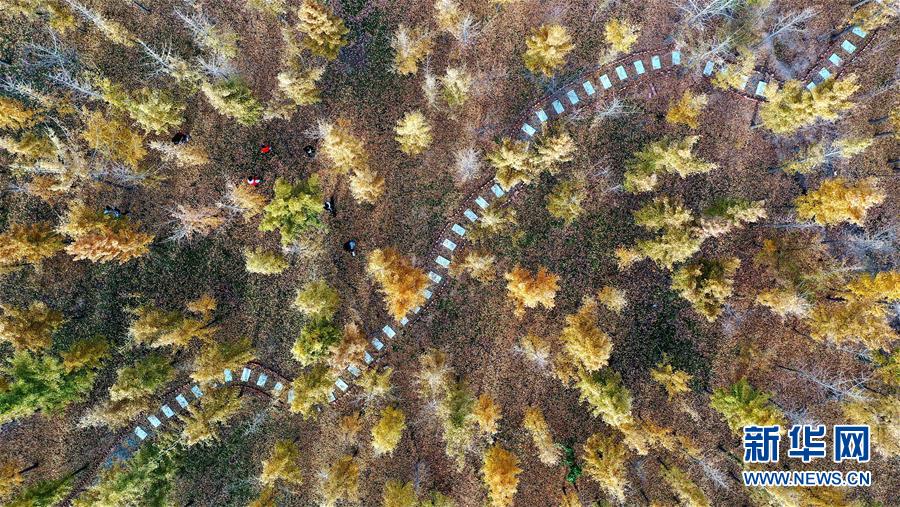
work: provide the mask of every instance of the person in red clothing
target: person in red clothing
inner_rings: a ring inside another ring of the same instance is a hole
[[[271,146],[267,144],[263,144],[260,149],[260,154],[265,155],[269,154],[272,150]]]
[[[261,183],[261,179],[257,177],[253,176],[246,178],[247,185],[248,184],[251,186],[256,187]]]

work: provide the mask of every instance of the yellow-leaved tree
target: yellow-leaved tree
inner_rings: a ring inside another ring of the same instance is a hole
[[[228,184],[226,196],[227,203],[223,204],[225,208],[241,214],[246,221],[248,221],[262,212],[268,203],[266,197],[250,184]]]
[[[402,152],[408,155],[416,155],[421,153],[431,144],[432,140],[431,128],[422,112],[418,110],[407,112],[403,117],[397,121],[395,128],[396,135],[395,140],[400,144],[400,148]]]
[[[126,217],[115,218],[90,209],[81,202],[76,201],[70,207],[58,229],[63,234],[71,237],[74,241],[66,246],[66,252],[73,256],[76,261],[84,259],[102,263],[114,261],[122,264],[149,252],[149,246],[153,239],[152,235],[139,232],[136,223]]]
[[[507,281],[507,294],[514,304],[514,314],[518,317],[523,316],[527,308],[536,308],[541,305],[548,309],[552,309],[555,305],[554,301],[558,286],[559,276],[552,273],[542,266],[533,274],[520,266],[516,265],[511,271],[506,273],[504,277]]]
[[[687,473],[676,466],[661,466],[661,474],[683,506],[688,507],[709,507],[711,503],[699,486],[691,480]]]
[[[664,354],[662,359],[651,371],[651,378],[663,387],[667,393],[669,399],[671,400],[681,394],[691,392],[689,384],[693,377],[684,371],[674,369],[669,360],[668,355]]]
[[[522,425],[531,436],[538,453],[539,460],[545,465],[550,466],[554,466],[558,464],[561,457],[561,449],[554,443],[549,426],[540,408],[536,406],[531,406],[526,409]]]
[[[382,409],[379,419],[372,429],[372,444],[375,455],[380,455],[384,454],[391,455],[399,443],[406,425],[405,419],[405,414],[400,410],[393,406],[389,406]]]
[[[356,323],[350,322],[344,326],[342,337],[337,343],[333,344],[329,350],[328,357],[328,362],[333,371],[340,372],[352,365],[362,367],[363,357],[368,345],[368,340],[363,332]]]
[[[535,170],[528,149],[527,143],[505,138],[487,156],[488,161],[496,170],[496,180],[504,189],[508,190],[520,183],[528,184],[532,182],[535,176]]]
[[[571,225],[584,211],[582,203],[587,198],[586,183],[583,178],[573,178],[564,180],[557,184],[547,196],[547,203],[546,207],[551,216],[562,219],[566,225]]]
[[[418,359],[419,365],[419,369],[415,376],[416,381],[419,391],[419,396],[425,400],[430,402],[438,399],[446,393],[448,387],[452,381],[453,373],[448,363],[448,359],[447,354],[440,350],[436,349],[430,349],[424,354],[420,355]]]
[[[712,323],[722,312],[725,301],[733,292],[733,277],[740,264],[738,257],[718,260],[702,260],[685,265],[676,270],[672,276],[672,289],[692,304],[695,310]]]
[[[604,286],[597,294],[597,300],[609,310],[617,314],[619,314],[627,307],[628,303],[626,292],[624,290],[610,286]]]
[[[880,190],[877,179],[873,177],[867,178],[853,182],[840,177],[836,177],[824,181],[819,188],[795,199],[798,217],[803,220],[812,220],[821,225],[834,225],[845,221],[863,226],[868,209],[879,205],[885,200],[886,196],[884,192]]]
[[[373,204],[383,195],[385,182],[384,178],[375,171],[366,166],[355,170],[351,175],[349,187],[352,195],[357,202],[362,203]]]
[[[278,440],[273,446],[268,458],[262,462],[263,467],[259,479],[262,485],[273,486],[279,483],[286,484],[289,486],[300,486],[303,482],[300,467],[299,469],[300,452],[296,443],[289,440]]]
[[[395,320],[400,320],[416,307],[421,305],[426,300],[423,291],[429,283],[427,275],[421,270],[413,266],[410,260],[405,257],[393,248],[377,249],[370,254],[367,263],[367,272],[381,287],[389,313]]]
[[[151,148],[159,153],[162,160],[182,168],[202,166],[210,162],[208,154],[203,146],[198,144],[172,144],[167,142],[157,141],[152,141],[148,144]]]
[[[358,462],[351,455],[343,455],[334,462],[325,472],[320,487],[320,495],[323,507],[336,507],[341,499],[354,504],[358,499],[359,495],[358,489],[359,483],[360,467]]]
[[[896,271],[886,271],[872,275],[864,274],[848,283],[835,300],[827,299],[819,302],[810,313],[806,321],[810,329],[810,336],[817,341],[829,341],[839,344],[850,342],[860,342],[871,350],[890,349],[890,345],[897,337],[889,322],[889,305],[900,299],[900,274]]]
[[[128,114],[143,130],[157,134],[162,134],[181,124],[183,120],[182,116],[185,106],[175,101],[171,94],[163,90],[148,88],[144,87],[127,97],[124,103],[124,107]]]
[[[710,398],[710,406],[722,415],[733,432],[738,435],[744,426],[754,425],[759,426],[784,424],[785,418],[779,409],[770,401],[771,393],[758,391],[745,378],[726,388],[715,389]]]
[[[188,416],[181,416],[185,421],[180,440],[187,446],[202,444],[208,445],[219,439],[219,432],[221,427],[241,410],[241,400],[238,396],[237,389],[226,387],[223,387],[206,392],[198,404],[193,404],[188,407]]]
[[[715,163],[702,161],[692,153],[692,149],[698,140],[700,136],[689,136],[679,140],[665,140],[654,142],[634,154],[632,159],[626,164],[627,169],[624,174],[624,188],[629,192],[635,193],[651,191],[656,187],[659,175],[664,173],[677,174],[682,178],[695,174],[707,173],[718,167]]]
[[[484,251],[476,250],[467,250],[464,257],[451,266],[451,275],[458,276],[465,272],[468,273],[475,279],[482,283],[488,283],[496,278],[495,266],[496,258],[495,256]]]
[[[336,58],[341,48],[347,43],[346,36],[349,32],[342,19],[329,12],[324,5],[317,0],[305,0],[297,11],[298,22],[296,26],[297,30],[304,34],[303,45],[315,54],[332,60]]]
[[[225,368],[236,371],[251,361],[255,359],[256,355],[249,338],[244,337],[239,339],[204,344],[200,351],[194,359],[193,370],[190,377],[198,383],[209,383],[219,380]]]
[[[353,134],[350,122],[345,119],[340,119],[334,123],[323,122],[318,125],[319,134],[322,140],[321,147],[322,153],[329,159],[332,171],[336,174],[351,174],[350,181],[350,190],[358,202],[372,203],[384,193],[384,180],[375,170],[371,169],[362,139]]]
[[[519,480],[518,476],[522,471],[518,464],[518,459],[514,454],[498,445],[494,445],[485,452],[482,472],[484,482],[488,489],[488,500],[491,507],[508,507],[513,505],[513,498],[517,490]]]
[[[606,424],[618,428],[634,423],[631,413],[632,398],[631,393],[623,384],[620,374],[608,368],[592,373],[587,372],[581,369],[576,372],[577,379],[576,386],[580,392],[579,401],[587,402],[594,417],[599,416]]]
[[[526,40],[527,49],[523,57],[526,68],[533,73],[541,73],[548,77],[552,76],[555,70],[565,64],[566,55],[574,48],[572,40],[565,27],[558,24],[545,25],[536,29]]]
[[[593,480],[597,482],[604,491],[619,502],[624,504],[625,496],[625,490],[628,485],[627,470],[627,449],[616,436],[597,433],[588,438],[583,447],[584,473]]]
[[[46,221],[32,224],[11,224],[8,229],[0,234],[0,274],[10,271],[27,264],[38,265],[44,260],[51,257],[64,248],[63,237],[54,231],[52,225]]]
[[[418,507],[419,503],[412,483],[408,482],[404,483],[400,481],[391,479],[385,482],[382,497],[382,507]]]
[[[759,116],[763,126],[777,134],[785,135],[793,133],[803,127],[809,126],[820,120],[832,121],[838,118],[840,114],[852,108],[853,104],[849,99],[858,90],[857,77],[852,73],[841,79],[828,79],[809,91],[799,81],[788,81],[781,89],[767,93],[768,100],[760,107]]]
[[[325,280],[320,279],[305,283],[302,288],[297,291],[293,306],[307,317],[311,319],[320,319],[331,320],[339,308],[340,300],[338,292],[329,286]]]
[[[113,160],[127,165],[134,169],[138,169],[138,164],[145,156],[147,152],[143,145],[143,136],[132,130],[125,121],[110,115],[105,115],[99,111],[86,112],[85,127],[81,134],[82,138],[87,142],[88,146],[103,155]]]
[[[871,428],[872,442],[872,449],[886,458],[894,458],[900,455],[900,424],[896,424],[900,416],[900,400],[896,395],[870,395],[862,399],[853,399],[849,397],[841,408],[849,424],[867,425]]]
[[[335,376],[329,368],[322,364],[316,364],[310,369],[297,376],[293,383],[295,395],[290,407],[291,412],[299,414],[305,419],[315,416],[314,406],[323,405],[327,403],[328,395],[333,389],[333,384],[335,380]]]
[[[557,128],[553,128],[548,130],[538,138],[531,158],[531,162],[537,172],[545,171],[552,175],[556,175],[559,172],[561,164],[572,161],[577,148],[573,139],[567,131]]]
[[[712,84],[717,88],[723,90],[727,90],[732,89],[742,91],[746,86],[749,77],[752,73],[755,65],[756,56],[752,51],[746,48],[739,49],[739,56],[736,62],[721,66],[711,80]]]
[[[585,297],[582,302],[581,307],[577,313],[565,317],[566,324],[560,336],[560,341],[564,345],[566,352],[582,366],[586,371],[596,371],[606,366],[612,350],[612,342],[608,335],[601,330],[597,324],[598,314],[596,301],[592,298]]]
[[[282,94],[296,106],[303,106],[315,104],[320,102],[320,93],[317,84],[324,74],[326,68],[321,66],[316,67],[302,68],[297,65],[290,65],[277,75],[278,88]]]
[[[135,317],[129,328],[129,334],[137,345],[145,345],[152,348],[171,347],[177,349],[183,349],[189,346],[194,339],[207,343],[211,342],[213,336],[217,329],[213,324],[213,313],[216,307],[215,300],[208,296],[204,296],[187,304],[188,311],[196,317],[188,317],[178,311],[168,311],[150,306],[140,306],[132,311]]]
[[[759,304],[767,307],[774,313],[783,319],[792,316],[803,317],[807,315],[811,307],[810,303],[800,294],[795,290],[791,288],[777,288],[764,290],[757,296],[756,301]]]
[[[245,269],[250,273],[267,275],[280,274],[288,267],[288,261],[279,251],[268,251],[260,249],[251,250],[247,249],[243,251],[245,259]]]
[[[240,124],[248,126],[257,124],[263,117],[264,108],[245,81],[238,76],[234,76],[227,79],[222,79],[211,82],[203,82],[200,88],[209,103],[220,113],[235,120]]]
[[[473,77],[465,68],[447,67],[445,74],[440,80],[442,87],[442,95],[448,107],[453,111],[459,110],[465,104],[469,97],[470,90],[474,81]]]
[[[678,101],[670,103],[666,116],[666,122],[673,124],[683,124],[696,129],[699,125],[699,117],[708,100],[707,96],[703,94],[696,95],[687,89]]]
[[[38,301],[34,301],[26,308],[21,308],[4,305],[0,305],[0,309],[3,313],[0,317],[0,342],[8,342],[18,351],[28,350],[34,352],[39,352],[51,347],[53,334],[64,322],[62,313],[51,309],[44,303]]]
[[[604,24],[604,35],[606,43],[610,46],[609,55],[613,57],[618,54],[629,52],[638,39],[640,28],[626,20],[613,18],[608,21]]]
[[[41,114],[36,110],[28,107],[22,102],[13,98],[4,96],[0,96],[0,130],[10,130],[17,131],[29,128],[41,120]]]
[[[486,393],[478,397],[473,408],[473,415],[478,425],[482,432],[490,436],[494,435],[498,429],[498,424],[502,416],[501,408],[495,398]]]
[[[371,405],[377,401],[385,398],[390,394],[391,388],[390,379],[393,373],[393,368],[389,367],[385,367],[380,371],[376,368],[368,368],[357,380],[357,384],[361,387],[363,401]]]
[[[416,27],[411,29],[400,23],[391,40],[391,46],[394,51],[394,59],[393,68],[395,72],[401,75],[409,75],[416,74],[418,69],[418,63],[429,55],[432,49],[434,44],[431,36],[425,28]]]

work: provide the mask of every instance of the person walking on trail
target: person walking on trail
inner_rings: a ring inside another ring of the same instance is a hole
[[[108,217],[115,219],[121,218],[123,214],[118,208],[107,205],[104,207],[103,214]]]
[[[190,141],[190,135],[186,133],[178,131],[172,138],[172,143],[176,145],[180,145],[185,144]]]
[[[344,244],[344,249],[350,253],[354,258],[356,255],[356,248],[357,244],[356,240],[352,239],[350,240]]]

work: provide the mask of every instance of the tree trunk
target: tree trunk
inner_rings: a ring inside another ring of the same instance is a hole
[[[742,460],[740,459],[733,453],[729,450],[725,448],[722,444],[717,444],[717,449],[719,450],[728,457],[734,461],[739,464],[742,464]]]
[[[846,26],[846,27],[839,31],[832,32],[831,37],[830,35],[830,40],[832,43],[834,42],[840,37],[844,34],[849,31],[853,28],[851,25]]]
[[[151,10],[147,7],[138,1],[136,0],[132,0],[132,3],[147,14],[151,14]]]
[[[39,467],[40,463],[41,462],[37,461],[25,468],[19,471],[19,474],[23,475],[30,471],[35,469]]]

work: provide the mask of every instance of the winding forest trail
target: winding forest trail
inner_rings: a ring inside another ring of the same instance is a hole
[[[720,65],[710,60],[692,69],[682,64],[682,54],[671,44],[628,54],[608,64],[583,72],[529,106],[516,124],[506,134],[528,142],[544,126],[598,101],[628,92],[639,84],[667,76],[681,79],[699,72],[703,78],[710,79]],[[253,361],[238,370],[223,369],[222,383],[201,386],[187,379],[158,397],[159,408],[155,413],[142,416],[132,429],[120,431],[114,440],[86,470],[60,505],[68,505],[97,479],[101,470],[129,458],[144,439],[151,438],[155,430],[175,423],[191,404],[203,397],[203,391],[223,386],[237,386],[271,399],[276,406],[288,408],[294,396],[291,380],[260,361]],[[426,303],[398,322],[390,321],[369,335],[371,348],[365,352],[363,360],[365,367],[374,367],[380,359],[389,353],[388,343],[411,329],[426,311],[434,305],[449,284],[449,269],[454,255],[466,248],[466,227],[480,219],[478,213],[503,196],[502,206],[510,205],[526,186],[521,184],[505,190],[490,176],[462,199],[462,203],[452,214],[455,220],[450,221],[439,231],[428,255],[428,275],[432,283],[424,292]],[[853,27],[821,52],[821,59],[805,74],[810,90],[826,79],[840,76],[850,64],[875,38],[877,31],[868,34],[858,27]],[[746,79],[744,89],[725,91],[747,100],[762,102],[771,86],[781,84],[762,69],[756,69]],[[344,377],[338,377],[328,401],[333,403],[351,388],[353,379],[361,375],[361,370],[351,365]]]

